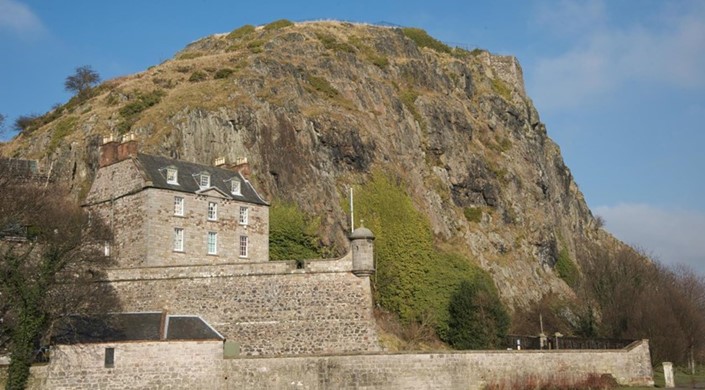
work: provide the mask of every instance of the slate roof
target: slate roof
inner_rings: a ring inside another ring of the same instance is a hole
[[[94,318],[74,316],[66,318],[59,326],[53,340],[56,344],[71,344],[130,341],[159,341],[162,313],[153,312],[145,313],[118,313],[110,314],[101,318]],[[196,316],[172,315],[167,315],[166,322],[166,335],[165,340],[223,340],[223,337],[200,317]]]
[[[203,172],[210,174],[211,188],[215,188],[225,196],[235,200],[264,205],[269,205],[256,191],[249,181],[244,178],[239,172],[217,167],[199,164],[163,157],[138,153],[135,160],[151,184],[146,187],[151,187],[191,193],[200,193],[205,191],[198,186],[198,175]],[[178,170],[178,184],[168,184],[166,178],[166,170],[169,166]],[[230,181],[234,178],[241,180],[241,195],[236,195],[231,192]]]

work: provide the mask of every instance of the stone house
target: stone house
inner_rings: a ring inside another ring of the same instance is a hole
[[[144,312],[140,313],[116,313],[100,319],[93,319],[73,317],[66,320],[54,339],[49,366],[44,366],[45,372],[40,387],[53,389],[98,388],[217,388],[214,382],[220,379],[219,363],[223,358],[223,336],[200,317],[195,315],[172,315],[165,312]]]
[[[113,256],[120,268],[185,265],[266,262],[269,258],[268,203],[261,197],[247,179],[248,168],[246,160],[227,166],[222,159],[215,167],[139,153],[137,141],[127,136],[121,143],[108,138],[101,147],[100,165],[84,205],[91,213],[95,213],[109,225],[114,235],[112,242],[106,244],[106,255]]]

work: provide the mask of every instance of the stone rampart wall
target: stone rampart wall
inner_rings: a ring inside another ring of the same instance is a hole
[[[480,389],[491,383],[523,383],[527,378],[551,380],[580,380],[591,374],[611,374],[620,384],[649,386],[653,384],[647,341],[640,341],[623,350],[479,351],[433,353],[375,354],[223,359],[221,342],[165,342],[127,343],[115,345],[115,368],[103,367],[104,348],[109,344],[93,345],[74,350],[65,347],[53,352],[51,365],[33,371],[33,383],[43,383],[42,388],[63,389],[125,388],[132,389],[172,388],[205,389],[301,389],[317,390],[332,389]]]
[[[369,278],[358,278],[350,272],[323,271],[313,272],[309,269],[296,269],[295,262],[269,262],[256,264],[237,264],[213,266],[167,267],[115,270],[108,272],[112,283],[123,303],[122,311],[131,312],[160,311],[166,308],[170,313],[199,315],[227,338],[239,344],[243,355],[266,356],[368,352],[380,350],[373,316]],[[345,268],[340,261],[310,262],[311,267],[323,270]]]
[[[520,383],[530,377],[538,379],[562,379],[578,381],[590,374],[610,374],[622,385],[653,385],[647,340],[640,342],[627,349],[622,350],[540,351],[479,351],[413,354],[379,354],[373,355],[247,359],[224,361],[224,369],[228,378],[225,389],[275,389],[288,388],[317,389],[480,389],[491,383],[515,379]]]

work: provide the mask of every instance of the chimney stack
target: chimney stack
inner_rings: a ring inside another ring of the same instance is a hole
[[[102,168],[110,165],[118,161],[118,147],[119,143],[111,136],[107,137],[103,137],[103,142],[101,146],[100,152],[99,167]]]
[[[215,159],[213,165],[216,167],[222,167],[225,165],[226,159],[223,157],[219,157]]]
[[[103,144],[101,145],[100,152],[99,167],[102,168],[124,160],[128,158],[136,156],[138,151],[138,142],[136,141],[134,133],[130,133],[122,136],[122,143],[118,142],[118,140],[112,136],[107,137],[103,137]]]
[[[127,133],[122,138],[122,143],[118,147],[118,157],[117,161],[122,161],[130,157],[136,157],[138,150],[138,144],[135,138],[134,133]]]
[[[251,173],[250,168],[248,161],[246,157],[239,157],[238,159],[237,157],[235,164],[230,168],[240,173],[245,179],[249,180],[250,174]]]

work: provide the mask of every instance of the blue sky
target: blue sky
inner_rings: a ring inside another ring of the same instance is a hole
[[[283,17],[295,21],[324,19],[390,23],[423,28],[442,41],[518,56],[523,67],[527,90],[547,126],[549,135],[560,145],[564,157],[594,213],[605,217],[606,228],[624,241],[640,247],[665,263],[686,263],[705,273],[705,146],[705,1],[612,0],[608,1],[393,1],[235,1],[125,0],[118,2],[0,0],[0,113],[7,115],[6,128],[20,115],[45,112],[55,103],[64,102],[71,96],[63,90],[63,81],[77,66],[90,65],[105,79],[138,72],[169,58],[188,43],[214,33],[227,32],[244,24],[264,24]]]

